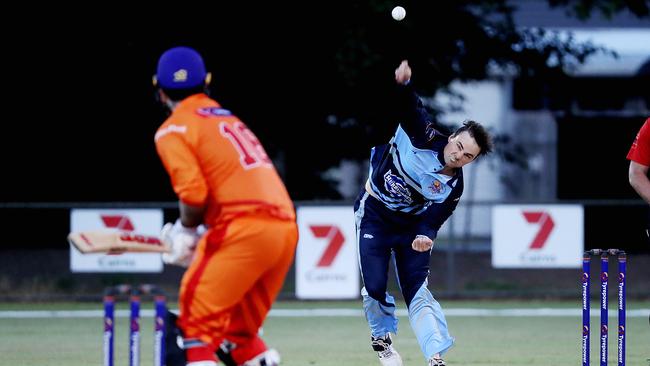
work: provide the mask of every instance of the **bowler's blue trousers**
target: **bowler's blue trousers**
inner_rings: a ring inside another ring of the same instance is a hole
[[[393,259],[400,288],[408,308],[410,321],[424,355],[427,359],[438,353],[443,354],[455,341],[448,333],[446,320],[440,306],[427,288],[427,279],[429,272],[430,251],[422,252],[416,251],[410,246],[418,233],[419,220],[412,215],[390,210],[364,190],[355,201],[355,218],[357,235],[359,262],[364,285],[362,291],[364,310],[373,337],[382,337],[387,333],[396,333],[398,320],[395,314],[395,299],[387,293],[387,286],[389,262]]]

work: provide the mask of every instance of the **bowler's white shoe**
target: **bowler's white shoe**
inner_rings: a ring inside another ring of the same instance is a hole
[[[428,361],[428,366],[446,366],[445,362],[440,358],[438,357],[431,357]]]
[[[389,332],[383,337],[371,337],[371,343],[373,350],[377,351],[380,362],[382,366],[401,366],[403,365],[401,357],[392,345],[392,340]]]

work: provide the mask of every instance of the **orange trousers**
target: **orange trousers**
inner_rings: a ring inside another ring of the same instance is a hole
[[[180,311],[179,324],[186,338],[197,338],[216,350],[225,339],[235,344],[244,361],[260,353],[266,347],[257,335],[273,303],[282,287],[287,272],[293,260],[298,238],[297,224],[293,221],[284,221],[271,217],[245,216],[211,228],[198,244],[195,258],[183,276],[180,293]]]

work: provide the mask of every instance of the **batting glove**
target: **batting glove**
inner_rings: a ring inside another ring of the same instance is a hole
[[[191,263],[193,259],[196,246],[200,238],[206,231],[204,226],[200,225],[195,228],[191,228],[183,226],[179,218],[175,223],[166,223],[161,230],[160,238],[163,244],[169,249],[169,253],[162,253],[162,261],[167,264],[176,265],[184,267],[188,267]]]

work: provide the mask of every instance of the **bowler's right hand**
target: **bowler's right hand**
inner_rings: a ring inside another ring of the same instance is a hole
[[[412,71],[409,65],[407,60],[403,60],[396,70],[395,71],[395,79],[398,84],[402,85],[406,85],[410,81],[412,73]]]

